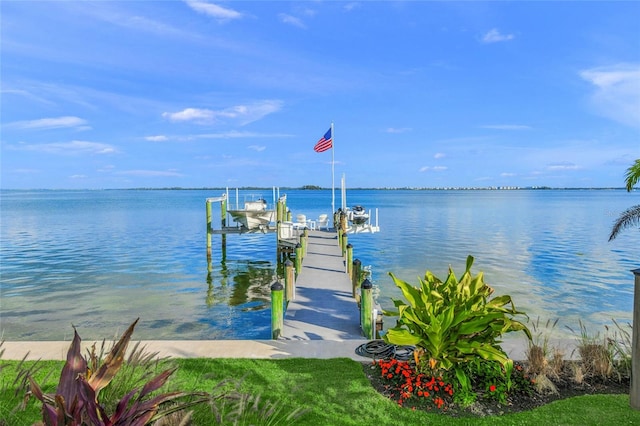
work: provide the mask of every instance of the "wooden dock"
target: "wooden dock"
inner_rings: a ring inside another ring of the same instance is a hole
[[[344,258],[335,232],[317,231],[309,231],[307,250],[300,273],[296,279],[295,289],[295,298],[288,303],[284,317],[284,325],[280,339],[289,340],[325,340],[338,341],[364,339],[360,324],[360,313],[357,302],[353,297],[352,283],[347,272]]]

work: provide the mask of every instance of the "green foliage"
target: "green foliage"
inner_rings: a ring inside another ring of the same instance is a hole
[[[637,226],[640,222],[640,204],[629,208],[620,214],[619,218],[615,222],[609,237],[609,242],[616,238],[620,231],[632,226]],[[626,189],[629,193],[640,179],[640,159],[636,159],[634,163],[627,169],[625,176]]]
[[[420,283],[420,287],[414,287],[390,274],[395,284],[401,289],[406,301],[393,300],[398,312],[385,311],[385,315],[399,316],[396,326],[388,330],[383,339],[388,343],[400,345],[415,345],[424,350],[431,363],[437,363],[438,367],[448,370],[453,366],[479,357],[486,360],[497,361],[504,365],[509,359],[499,344],[501,336],[507,332],[522,331],[531,339],[531,333],[523,323],[512,318],[524,313],[516,310],[510,296],[506,295],[488,299],[494,290],[484,283],[482,271],[474,277],[470,272],[474,258],[470,255],[467,259],[466,270],[459,281],[450,267],[447,280],[441,281],[428,270]]]
[[[504,366],[494,361],[487,361],[480,359],[476,359],[462,365],[460,369],[469,382],[468,389],[462,386],[460,390],[456,392],[454,401],[464,407],[470,405],[479,397],[486,399],[495,400],[502,404],[506,404],[509,396],[518,393],[523,393],[529,395],[533,394],[534,389],[532,381],[521,364],[508,363]]]
[[[502,335],[509,332],[523,331],[531,341],[531,333],[523,323],[512,318],[525,313],[516,310],[510,296],[504,295],[489,299],[494,290],[483,281],[483,273],[473,276],[470,271],[474,260],[473,256],[468,256],[465,271],[459,281],[450,267],[447,280],[442,281],[429,271],[425,273],[425,278],[420,280],[420,287],[415,287],[390,274],[395,284],[401,289],[406,301],[394,299],[394,305],[399,310],[392,312],[386,310],[385,315],[398,316],[397,325],[389,330],[382,338],[388,343],[398,345],[414,345],[418,347],[417,354],[423,352],[422,356],[416,359],[425,370],[454,370],[461,390],[470,391],[470,383],[461,365],[477,359],[497,362],[504,368],[509,368],[511,361],[500,345]]]
[[[633,188],[640,180],[640,159],[636,159],[634,163],[626,170],[625,177],[626,189],[629,193]]]
[[[303,426],[331,425],[340,426],[359,426],[363,424],[384,425],[471,425],[477,426],[516,425],[587,425],[618,424],[623,425],[640,424],[640,411],[629,408],[629,395],[594,395],[568,398],[531,410],[515,414],[493,415],[458,418],[437,412],[431,413],[403,408],[379,393],[373,388],[364,373],[362,363],[345,358],[331,359],[286,358],[276,359],[217,358],[201,358],[197,359],[175,359],[179,368],[172,377],[172,382],[187,383],[187,387],[194,390],[209,391],[224,377],[243,377],[242,391],[260,395],[262,399],[280,401],[286,411],[301,407],[310,410],[292,424]],[[31,401],[26,412],[21,412],[21,419],[0,417],[0,423],[12,426],[31,426],[37,419],[37,409]],[[215,424],[208,405],[194,406],[193,425],[208,425]],[[62,362],[41,361],[45,370],[54,369],[59,372],[62,367]],[[11,366],[0,373],[12,379],[18,361],[5,361]],[[11,390],[7,393],[0,392],[0,407],[10,407]],[[54,386],[51,378],[45,382],[38,378],[44,387]],[[370,371],[373,366],[368,362],[365,369]],[[34,361],[27,361],[25,366],[31,366]]]
[[[18,424],[20,417],[20,412],[25,409],[27,402],[24,396],[29,389],[29,377],[38,375],[47,379],[43,372],[43,363],[39,362],[26,362],[30,353],[26,353],[22,359],[15,365],[9,362],[0,362],[0,395],[4,396],[0,403],[0,426]],[[4,354],[4,341],[0,341],[0,361]]]
[[[612,319],[617,329],[613,331],[613,336],[607,337],[608,343],[613,353],[616,371],[619,377],[623,376],[627,377],[631,377],[632,365],[632,337],[633,327],[631,323],[626,323],[626,326],[620,324],[614,319]]]
[[[627,327],[622,326],[614,319],[613,321],[616,327],[613,332],[605,325],[606,333],[602,337],[599,332],[593,333],[588,332],[584,324],[579,320],[580,331],[577,346],[578,353],[582,362],[581,365],[583,375],[587,377],[598,377],[604,379],[616,376],[620,380],[624,377],[631,377],[632,349],[632,341],[631,336],[633,329],[631,324],[627,322]],[[572,328],[566,327],[573,332]]]

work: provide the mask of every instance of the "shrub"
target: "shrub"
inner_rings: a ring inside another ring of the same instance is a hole
[[[55,394],[45,394],[31,376],[29,377],[31,392],[42,404],[43,425],[65,425],[74,426],[87,424],[97,426],[125,425],[129,426],[146,425],[172,413],[183,410],[188,407],[207,401],[207,395],[182,392],[172,392],[158,395],[154,392],[161,388],[176,369],[172,368],[164,371],[139,388],[131,390],[121,398],[113,412],[108,412],[98,399],[100,391],[108,385],[121,368],[124,362],[126,350],[135,326],[139,320],[135,320],[128,328],[103,361],[93,357],[91,363],[94,368],[88,368],[87,360],[81,356],[80,349],[81,339],[74,328],[74,337],[68,352],[66,362],[62,370]]]
[[[601,338],[599,331],[594,335],[590,334],[582,321],[579,321],[580,331],[580,335],[577,346],[578,353],[582,362],[581,366],[583,371],[582,372],[585,376],[598,377],[604,379],[608,377],[613,373],[614,361],[614,350],[613,346],[606,336]],[[570,327],[566,326],[572,331]]]
[[[515,309],[511,296],[505,295],[489,299],[494,290],[484,282],[482,271],[474,277],[470,271],[474,258],[468,255],[465,271],[459,281],[450,267],[447,280],[441,281],[428,270],[417,288],[399,279],[393,273],[389,273],[397,287],[401,289],[405,300],[393,300],[396,311],[385,311],[385,315],[398,317],[396,326],[389,329],[383,337],[387,343],[399,345],[415,345],[418,365],[423,371],[453,370],[462,390],[471,391],[471,383],[462,365],[476,359],[498,362],[503,368],[508,382],[511,375],[513,364],[501,347],[500,337],[507,332],[523,331],[531,341],[531,333],[523,323],[513,318],[524,313]]]

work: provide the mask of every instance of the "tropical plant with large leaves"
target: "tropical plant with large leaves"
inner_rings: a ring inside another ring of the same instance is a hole
[[[92,425],[97,426],[140,426],[149,424],[160,418],[194,405],[209,401],[206,393],[190,393],[178,391],[161,394],[154,393],[163,386],[176,368],[167,369],[147,382],[141,389],[133,389],[122,397],[113,413],[108,413],[98,399],[99,392],[109,384],[123,365],[128,344],[138,319],[135,320],[123,334],[102,363],[93,357],[91,363],[95,368],[89,368],[87,361],[81,354],[81,339],[74,328],[74,337],[67,354],[66,362],[62,370],[55,394],[45,394],[37,383],[30,377],[31,392],[42,404],[43,422],[39,425],[60,426]]]
[[[629,227],[636,225],[640,225],[640,205],[635,205],[622,212],[613,225],[609,238],[610,241],[616,238],[620,231]],[[625,177],[626,190],[630,192],[640,179],[640,159],[637,159],[627,170]]]
[[[514,317],[525,314],[516,309],[510,296],[506,295],[490,298],[494,290],[485,283],[483,272],[473,276],[470,271],[474,260],[473,256],[468,256],[465,271],[459,280],[450,266],[447,280],[442,281],[428,270],[419,286],[415,287],[390,273],[395,285],[400,288],[405,300],[393,299],[397,311],[385,311],[385,315],[398,317],[396,326],[388,330],[382,338],[388,343],[396,345],[416,345],[416,353],[423,355],[415,360],[424,368],[448,370],[453,370],[463,388],[469,388],[469,380],[462,367],[465,363],[479,359],[500,363],[505,369],[505,374],[509,377],[513,364],[500,345],[502,336],[508,332],[523,331],[531,341],[532,336],[527,327]]]

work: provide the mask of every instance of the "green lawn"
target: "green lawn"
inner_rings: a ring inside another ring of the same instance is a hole
[[[640,412],[629,408],[629,395],[601,395],[578,397],[552,403],[532,411],[498,417],[474,418],[455,418],[437,413],[428,413],[400,408],[393,402],[378,394],[372,387],[364,374],[360,363],[347,359],[318,360],[297,358],[274,360],[240,359],[173,359],[179,368],[168,386],[174,389],[211,391],[224,379],[242,379],[241,390],[260,396],[261,400],[275,402],[283,414],[274,420],[282,420],[285,414],[297,408],[308,410],[294,423],[300,425],[377,425],[529,425],[640,425]],[[16,375],[17,361],[4,361],[0,374],[0,425],[18,426],[31,424],[40,419],[40,403],[33,398],[25,411],[11,412],[20,400],[11,391],[16,385],[12,383]],[[63,362],[39,362],[36,378],[40,384],[46,383],[44,391],[53,392]],[[193,424],[200,425],[216,424],[210,408],[202,405],[195,411]],[[287,425],[286,421],[267,423]]]

